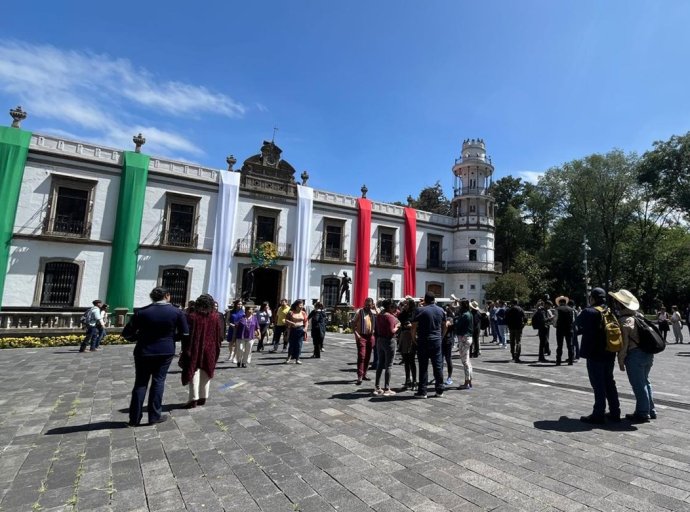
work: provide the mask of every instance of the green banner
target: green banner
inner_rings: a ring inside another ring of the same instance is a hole
[[[107,295],[106,301],[110,306],[111,311],[117,308],[124,308],[133,309],[137,267],[137,262],[148,170],[150,157],[140,153],[126,151],[123,155],[123,161],[115,228],[112,247]]]
[[[8,265],[10,249],[19,196],[31,137],[31,133],[17,128],[0,127],[0,305],[1,307]]]

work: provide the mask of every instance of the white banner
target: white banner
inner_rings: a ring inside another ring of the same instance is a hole
[[[229,300],[229,291],[231,276],[231,263],[235,248],[235,227],[239,200],[240,172],[219,171],[219,193],[217,201],[215,233],[211,263],[208,291],[219,304],[219,310],[223,312]]]
[[[298,198],[298,206],[296,232],[294,243],[294,253],[292,283],[291,294],[291,300],[304,299],[306,302],[305,306],[310,303],[309,289],[311,266],[311,257],[310,253],[311,239],[311,235],[313,227],[313,189],[310,187],[299,185],[297,186]]]

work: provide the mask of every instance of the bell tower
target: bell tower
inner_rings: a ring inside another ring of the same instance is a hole
[[[481,139],[468,139],[463,141],[460,158],[456,159],[452,169],[454,176],[454,193],[452,201],[452,212],[457,221],[457,228],[454,241],[454,259],[470,272],[494,272],[494,239],[495,225],[494,221],[495,201],[489,192],[493,179],[494,166],[486,153],[485,142]]]

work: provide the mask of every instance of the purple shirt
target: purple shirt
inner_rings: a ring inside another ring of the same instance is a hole
[[[255,332],[259,329],[259,325],[257,317],[254,313],[251,317],[247,318],[246,316],[240,319],[236,325],[237,330],[237,334],[236,339],[250,339],[255,338]]]

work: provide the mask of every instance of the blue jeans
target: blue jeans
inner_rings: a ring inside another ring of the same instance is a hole
[[[593,389],[595,402],[593,408],[593,416],[600,418],[604,418],[607,401],[611,415],[620,416],[620,404],[616,384],[613,375],[616,353],[606,353],[602,359],[587,359],[587,368],[589,379]]]
[[[426,394],[426,389],[428,381],[428,365],[431,361],[435,380],[435,387],[436,393],[442,393],[444,389],[443,376],[443,369],[442,344],[440,339],[438,340],[419,340],[418,345],[419,378],[418,387],[418,393],[422,394]]]
[[[98,326],[94,325],[95,326],[87,326],[86,334],[80,346],[80,350],[81,352],[85,351],[87,345],[89,345],[91,350],[95,350],[98,345],[98,339],[99,333]]]
[[[498,324],[497,322],[496,326],[496,330],[498,338],[498,341],[501,346],[505,346],[506,345],[505,332],[506,327],[505,324]]]
[[[649,374],[652,367],[654,358],[653,354],[647,353],[638,348],[634,348],[627,353],[625,359],[625,365],[628,378],[636,398],[635,415],[646,416],[655,413],[655,408],[653,400],[652,387],[649,381]]]
[[[288,356],[295,360],[295,361],[299,360],[301,353],[304,340],[304,328],[291,328],[289,331],[289,335]]]
[[[105,337],[107,333],[105,329],[106,328],[99,328],[96,336],[96,340],[94,346],[94,348],[99,348],[102,341]]]
[[[572,345],[574,353],[574,358],[579,360],[580,356],[580,346],[578,340],[578,336],[577,332],[573,329],[572,338]]]
[[[492,339],[494,342],[498,340],[500,336],[499,333],[498,325],[497,320],[490,320]]]

